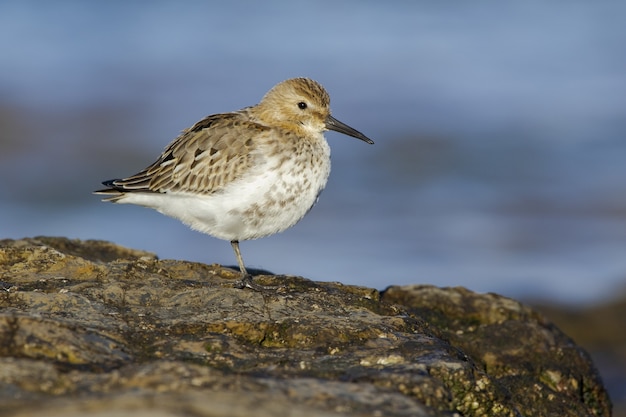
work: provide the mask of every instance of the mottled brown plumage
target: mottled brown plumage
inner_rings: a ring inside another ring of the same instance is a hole
[[[259,144],[259,135],[268,135],[271,129],[252,121],[243,113],[228,113],[208,116],[183,133],[165,149],[156,162],[138,173],[125,179],[115,181],[114,187],[120,191],[185,192],[201,194],[211,194],[221,190],[229,183],[238,178],[250,168],[255,151]]]
[[[105,201],[143,205],[180,220],[194,229],[222,239],[231,240],[246,286],[252,286],[239,251],[238,240],[259,238],[282,231],[298,222],[315,203],[319,194],[325,185],[330,171],[330,150],[322,132],[330,129],[373,143],[361,133],[338,121],[330,115],[330,97],[320,84],[307,78],[296,78],[279,83],[266,94],[259,104],[234,112],[208,116],[186,130],[171,143],[154,163],[138,173],[127,178],[103,182],[108,188],[95,192],[109,196]]]

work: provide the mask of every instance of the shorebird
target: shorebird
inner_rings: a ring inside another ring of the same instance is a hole
[[[247,271],[239,247],[239,241],[260,238],[281,232],[299,222],[314,205],[325,186],[330,172],[330,148],[323,134],[326,130],[334,130],[371,144],[375,143],[360,132],[334,118],[330,112],[330,98],[325,89],[316,81],[306,78],[294,78],[279,83],[268,92],[257,105],[232,112],[207,116],[179,135],[163,152],[154,163],[133,176],[102,182],[107,187],[94,193],[110,196],[102,201],[132,204],[148,207],[179,220],[193,229],[231,242],[241,274],[237,287],[259,288]]]

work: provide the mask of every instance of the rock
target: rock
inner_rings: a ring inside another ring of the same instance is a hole
[[[438,288],[430,286],[391,287],[383,292],[368,288],[307,280],[301,277],[261,275],[254,279],[277,289],[260,292],[232,288],[238,273],[222,266],[158,259],[153,255],[104,242],[42,237],[0,241],[0,401],[6,416],[150,415],[155,416],[462,416],[610,416],[610,400],[588,355],[541,315],[519,302],[493,294],[477,294],[462,288]]]
[[[592,303],[560,304],[543,300],[528,300],[529,303],[564,331],[589,353],[603,378],[604,384],[613,403],[613,417],[626,417],[626,290],[618,286],[607,299],[600,302]]]

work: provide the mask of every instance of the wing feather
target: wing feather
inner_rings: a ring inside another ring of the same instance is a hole
[[[258,139],[270,128],[251,121],[240,112],[235,112],[208,116],[186,130],[169,145],[165,149],[157,161],[138,173],[128,178],[105,182],[111,189],[101,191],[136,192],[187,192],[207,194],[218,192],[231,182],[239,178],[252,166],[259,143]]]

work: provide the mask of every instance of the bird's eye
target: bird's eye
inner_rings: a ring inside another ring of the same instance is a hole
[[[307,108],[307,104],[304,102],[299,102],[298,105],[299,109],[303,110]]]

